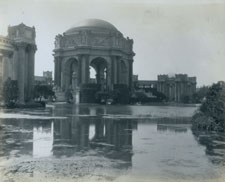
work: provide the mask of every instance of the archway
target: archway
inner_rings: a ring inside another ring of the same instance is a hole
[[[96,84],[97,84],[96,75],[96,70],[91,66],[89,66],[89,72],[90,74],[89,79],[89,83]]]
[[[66,91],[68,89],[73,89],[73,90],[77,88],[78,84],[78,63],[77,59],[73,58],[68,59],[65,65],[64,74],[65,78],[64,82],[65,80],[65,87]]]
[[[107,70],[108,66],[107,65],[107,61],[104,59],[100,57],[93,59],[90,64],[91,69],[90,70],[92,74],[91,76],[90,74],[90,81],[91,83],[91,79],[95,79],[95,83],[101,85],[102,90],[103,89],[106,89],[107,83]],[[95,75],[94,77],[93,73],[94,71]]]

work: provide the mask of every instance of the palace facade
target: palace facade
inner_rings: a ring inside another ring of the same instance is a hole
[[[162,93],[167,97],[168,101],[181,102],[185,101],[184,100],[186,96],[187,97],[191,98],[196,91],[196,83],[197,85],[196,77],[190,77],[186,74],[176,74],[172,76],[166,75],[168,74],[164,74],[162,75],[158,75],[157,80],[139,80],[137,79],[134,83],[135,87],[138,89],[146,90],[147,89],[151,89],[153,88]]]

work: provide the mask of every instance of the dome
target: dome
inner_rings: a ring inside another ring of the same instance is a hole
[[[66,31],[66,33],[72,33],[79,29],[88,28],[93,28],[104,29],[109,30],[118,31],[115,26],[108,22],[103,20],[97,19],[87,19],[85,20],[80,22],[76,24]]]

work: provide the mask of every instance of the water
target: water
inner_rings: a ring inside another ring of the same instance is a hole
[[[197,108],[193,107],[146,106],[107,106],[85,105],[75,106],[63,104],[59,104],[44,109],[0,110],[0,181],[10,182],[25,181],[56,181],[60,182],[67,181],[118,181],[122,182],[127,181],[197,181],[218,182],[225,181],[224,169],[225,161],[225,137],[223,134],[207,133],[193,133],[191,130],[190,118]]]

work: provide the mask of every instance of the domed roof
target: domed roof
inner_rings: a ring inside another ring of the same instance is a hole
[[[76,31],[77,29],[88,28],[96,28],[105,29],[109,30],[118,31],[115,26],[108,22],[103,20],[97,19],[87,19],[85,20],[80,22],[76,24],[66,31],[66,33],[72,33]]]

